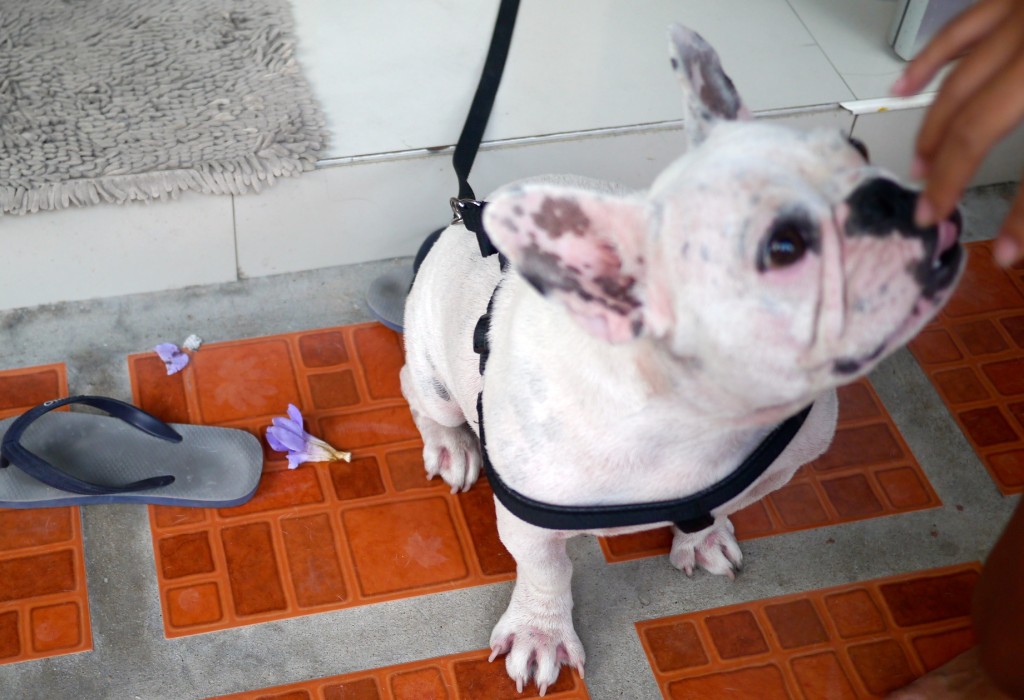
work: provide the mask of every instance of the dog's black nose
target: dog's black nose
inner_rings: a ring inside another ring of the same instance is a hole
[[[889,179],[875,178],[862,183],[845,199],[850,211],[845,232],[850,236],[865,235],[888,236],[899,232],[905,235],[915,229],[913,225],[913,215],[918,193],[910,190]]]
[[[907,238],[920,238],[924,247],[925,255],[913,271],[924,295],[928,297],[949,286],[956,277],[962,258],[962,247],[958,244],[962,226],[962,215],[956,210],[951,217],[934,225],[922,228],[914,225],[914,211],[920,194],[886,178],[874,178],[861,184],[844,200],[849,209],[844,229],[847,236],[871,236],[886,237],[895,235]]]

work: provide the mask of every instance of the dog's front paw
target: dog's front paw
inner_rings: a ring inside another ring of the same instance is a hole
[[[432,422],[419,426],[424,442],[423,456],[428,479],[439,475],[452,489],[452,493],[468,490],[478,479],[481,467],[481,461],[479,441],[467,424],[452,429]]]
[[[734,529],[728,518],[723,517],[716,520],[712,526],[696,533],[685,533],[675,527],[670,556],[670,562],[677,568],[685,572],[687,576],[692,576],[695,566],[699,565],[712,574],[723,575],[733,580],[742,565],[742,555],[734,535]]]
[[[539,614],[518,603],[515,593],[509,607],[492,631],[490,642],[492,661],[502,654],[507,654],[505,661],[507,671],[521,693],[532,676],[541,696],[557,681],[561,665],[568,665],[576,668],[582,678],[585,656],[583,647],[574,629],[571,618],[571,599],[557,611],[548,606]]]

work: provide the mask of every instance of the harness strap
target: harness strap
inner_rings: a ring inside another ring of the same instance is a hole
[[[514,516],[539,527],[562,530],[593,530],[672,522],[683,532],[694,533],[710,527],[714,521],[712,511],[738,496],[764,474],[785,449],[802,426],[813,405],[807,407],[778,426],[727,476],[697,493],[678,499],[635,504],[580,506],[565,506],[539,502],[512,489],[500,477],[489,459],[486,443],[483,415],[483,391],[477,397],[477,415],[484,472],[496,497]],[[480,355],[480,374],[484,374],[489,354],[488,337],[492,310],[496,294],[492,294],[487,311],[478,321],[473,334],[474,351]]]
[[[696,533],[709,527],[715,522],[711,512],[736,497],[756,481],[781,453],[799,430],[811,410],[810,406],[776,427],[734,471],[721,480],[694,494],[678,499],[632,504],[581,506],[563,506],[536,501],[514,490],[501,480],[488,458],[483,420],[482,392],[477,399],[477,409],[484,469],[495,496],[515,516],[538,527],[561,530],[594,530],[671,522],[685,533]]]

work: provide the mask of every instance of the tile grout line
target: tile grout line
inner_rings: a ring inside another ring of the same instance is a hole
[[[813,39],[814,43],[842,83],[850,93],[854,101],[859,100],[860,98],[835,64],[827,51],[826,51],[798,11],[793,5],[791,0],[785,0],[786,4],[808,34]],[[853,127],[851,127],[851,134],[853,131]]]

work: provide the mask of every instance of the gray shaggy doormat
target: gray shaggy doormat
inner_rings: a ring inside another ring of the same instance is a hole
[[[281,177],[312,169],[326,137],[322,115],[296,61],[293,21],[288,0],[0,0],[0,212],[17,214],[104,202],[161,199],[185,190],[238,194],[255,191]]]

